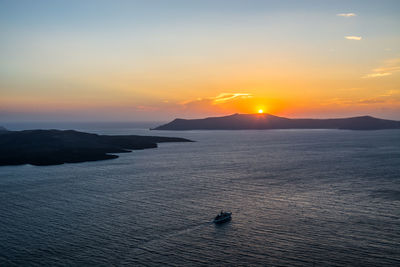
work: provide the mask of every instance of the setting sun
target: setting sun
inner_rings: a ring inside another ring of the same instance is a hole
[[[263,111],[264,110],[260,109],[259,108],[258,113],[263,113]]]

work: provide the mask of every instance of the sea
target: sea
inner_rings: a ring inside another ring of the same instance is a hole
[[[219,131],[149,131],[150,125],[124,123],[98,124],[57,125],[53,128],[68,129],[72,128],[88,132],[107,134],[131,134],[184,137],[196,141],[192,143],[163,143],[154,149],[140,150],[119,154],[119,159],[52,166],[0,166],[0,266],[400,266],[400,130],[360,131],[334,130],[253,130]],[[212,224],[212,220],[221,210],[233,212],[232,221],[219,225]],[[35,125],[15,125],[5,127],[16,130],[35,127]]]

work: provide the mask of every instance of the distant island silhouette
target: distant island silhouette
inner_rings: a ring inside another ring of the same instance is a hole
[[[168,142],[193,142],[189,139],[170,137],[147,136],[127,135],[118,135],[114,136],[93,134],[71,130],[36,130],[14,131],[8,131],[3,128],[0,132],[0,166],[28,164],[35,165],[54,165],[66,163],[73,163],[111,159],[117,158],[119,156],[108,153],[122,153],[140,149],[157,148],[157,143]]]
[[[257,129],[334,129],[357,130],[370,130],[393,129],[400,129],[400,121],[388,120],[376,118],[370,116],[366,116],[345,118],[321,119],[293,119],[262,113],[264,114],[236,114],[220,117],[212,117],[201,119],[176,119],[166,124],[157,127],[150,130],[234,130]]]

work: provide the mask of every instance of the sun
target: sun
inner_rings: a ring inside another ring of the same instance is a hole
[[[258,113],[262,114],[264,112],[261,108],[260,110],[259,108]]]

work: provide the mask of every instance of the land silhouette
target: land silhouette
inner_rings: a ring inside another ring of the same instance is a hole
[[[265,130],[272,129],[333,129],[356,130],[370,130],[393,129],[400,129],[400,121],[388,120],[376,118],[369,116],[365,116],[345,118],[321,119],[293,119],[267,114],[234,114],[229,116],[217,117],[212,117],[201,119],[176,119],[166,124],[157,127],[151,130],[233,130],[256,129],[261,129]]]
[[[70,130],[36,130],[14,131],[8,131],[4,129],[0,133],[0,165],[19,165],[23,164],[40,165],[54,165],[66,163],[73,163],[111,159],[117,158],[119,156],[110,153],[124,153],[140,149],[157,148],[157,143],[170,142],[193,142],[189,139],[170,137],[128,135],[117,135],[113,136],[107,135],[101,135]]]

